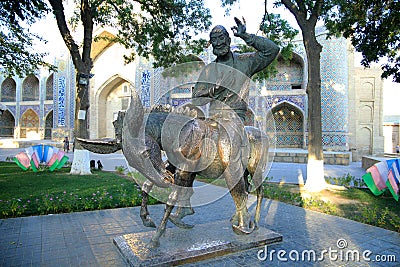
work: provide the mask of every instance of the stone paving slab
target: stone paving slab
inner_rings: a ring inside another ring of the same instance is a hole
[[[259,247],[194,263],[186,264],[185,266],[329,266],[395,266],[400,267],[400,234],[395,232],[345,219],[316,212],[264,198],[262,206],[260,226],[269,229],[282,235],[283,239],[282,243],[267,245],[267,252],[272,253],[271,257],[263,258],[265,247]],[[111,266],[122,267],[128,265],[114,244],[113,239],[117,236],[132,233],[148,232],[149,228],[143,226],[139,217],[140,207],[114,209],[42,216],[37,216],[0,220],[0,266]],[[218,221],[229,221],[235,210],[232,198],[227,195],[214,202],[203,206],[195,207],[195,214],[184,218],[185,222],[197,226]],[[371,251],[370,260],[340,260],[325,254],[323,260],[291,260],[288,254],[313,250],[320,257],[322,251],[331,249],[343,253],[354,251],[361,253],[367,250]],[[161,221],[165,205],[151,205],[149,209],[150,215],[157,224]],[[249,209],[254,215],[255,198],[249,197]],[[348,245],[341,250],[337,244],[340,240]],[[177,228],[171,223],[167,223],[167,231]],[[279,259],[277,255],[279,251],[286,254]],[[387,261],[378,261],[378,257],[386,257]]]
[[[224,220],[215,222],[198,225],[192,229],[168,229],[160,239],[160,246],[156,248],[149,248],[148,244],[155,231],[127,234],[114,238],[114,242],[122,254],[131,266],[171,266],[180,264],[189,263],[216,257],[231,253],[237,252],[282,241],[282,235],[262,227],[258,229],[249,235],[236,235],[232,230],[231,224]]]

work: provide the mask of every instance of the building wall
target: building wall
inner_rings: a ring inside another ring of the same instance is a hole
[[[24,138],[38,140],[46,138],[61,139],[66,135],[70,136],[72,133],[73,121],[70,121],[71,116],[70,112],[73,107],[74,101],[70,101],[69,97],[74,94],[74,84],[70,84],[71,74],[69,70],[68,61],[61,59],[54,63],[59,66],[59,73],[50,73],[44,70],[37,70],[35,74],[24,77],[10,77],[15,83],[15,101],[2,101],[3,104],[7,106],[7,110],[11,113],[14,119],[14,132],[13,136],[15,139]],[[0,85],[4,87],[4,81],[8,78],[0,76]],[[46,123],[46,118],[53,116],[53,120]],[[62,99],[63,104],[59,106]],[[47,136],[44,135],[47,131]]]
[[[378,155],[382,154],[384,149],[383,130],[383,98],[383,83],[381,77],[381,70],[377,68],[366,69],[358,67],[354,69],[353,84],[354,82],[354,89],[351,93],[352,97],[352,103],[350,115],[352,124],[351,131],[351,143],[354,150],[353,154],[354,160],[361,160],[362,156],[367,155]]]
[[[126,109],[126,103],[129,98],[131,90],[135,90],[135,80],[137,61],[126,65],[122,56],[127,54],[127,50],[118,44],[113,44],[108,46],[104,46],[96,47],[96,43],[93,43],[93,50],[96,51],[96,55],[92,72],[95,75],[90,80],[90,98],[89,121],[89,134],[90,138],[114,137],[114,130],[113,126],[114,114],[120,110]],[[124,87],[129,89],[124,93]]]

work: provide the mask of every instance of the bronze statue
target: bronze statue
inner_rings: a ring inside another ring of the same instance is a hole
[[[209,117],[191,115],[192,108],[187,112],[175,112],[159,107],[146,114],[137,93],[133,92],[129,109],[119,116],[119,122],[113,123],[116,128],[116,136],[122,139],[114,142],[114,149],[121,148],[129,164],[148,179],[142,186],[142,203],[140,215],[145,226],[157,227],[150,218],[147,208],[148,194],[154,185],[172,189],[167,201],[163,218],[149,244],[155,247],[159,245],[159,239],[165,230],[167,221],[170,220],[179,227],[188,228],[193,227],[181,221],[183,217],[195,213],[189,203],[193,191],[192,187],[196,175],[212,178],[220,177],[224,178],[235,203],[236,212],[231,220],[233,230],[238,234],[248,234],[258,227],[262,197],[262,183],[264,179],[264,173],[268,163],[268,137],[261,131],[248,123],[249,109],[247,105],[249,93],[248,84],[252,75],[269,65],[279,52],[279,48],[272,42],[265,38],[246,33],[245,25],[235,17],[237,26],[233,27],[234,34],[255,48],[257,52],[238,55],[230,51],[230,38],[225,28],[221,26],[214,27],[210,34],[210,42],[213,47],[213,52],[217,57],[216,61],[206,66],[193,90],[193,104],[198,107],[209,103]],[[255,217],[252,221],[246,206],[248,193],[254,189],[257,193],[257,203]],[[95,152],[101,151],[93,146],[86,140],[78,140]],[[168,160],[163,162],[161,154],[162,150],[166,152]],[[178,206],[177,212],[171,215],[174,205]],[[120,127],[123,120],[122,134]]]

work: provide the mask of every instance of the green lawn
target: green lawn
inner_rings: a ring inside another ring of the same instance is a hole
[[[47,170],[35,173],[31,171],[23,171],[15,163],[5,162],[0,162],[0,218],[59,213],[133,206],[140,205],[141,199],[139,186],[130,178],[110,172],[93,171],[93,175],[82,176],[69,174],[69,168],[63,168],[58,171],[51,172]],[[377,198],[367,189],[346,186],[346,190],[325,190],[316,194],[305,193],[298,185],[282,185],[274,183],[266,182],[264,188],[264,197],[329,214],[343,217],[395,231],[400,232],[400,202],[395,201],[391,195],[387,192]],[[226,187],[225,181],[201,178],[199,180]],[[158,203],[155,199],[150,197],[149,204]],[[337,177],[338,181],[346,180],[350,177]]]
[[[141,200],[139,187],[136,183],[126,177],[121,176],[111,172],[93,171],[93,175],[82,176],[69,174],[69,168],[62,168],[61,170],[52,172],[46,170],[35,173],[30,170],[24,171],[18,167],[15,163],[5,162],[0,162],[0,218],[67,212],[123,207],[140,205]],[[156,203],[156,200],[151,199],[150,204]]]

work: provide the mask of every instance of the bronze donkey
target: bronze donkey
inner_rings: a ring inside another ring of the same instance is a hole
[[[148,194],[154,185],[166,188],[172,188],[167,201],[163,218],[150,242],[150,246],[155,247],[159,246],[159,240],[166,228],[166,224],[169,219],[179,227],[188,228],[193,226],[185,224],[181,220],[185,215],[194,214],[190,204],[193,183],[196,175],[211,178],[223,177],[225,180],[235,204],[236,212],[231,220],[234,232],[238,234],[249,234],[257,229],[260,218],[260,211],[262,199],[262,184],[268,161],[268,137],[256,127],[239,125],[235,120],[234,115],[230,114],[216,120],[195,118],[191,112],[172,112],[166,108],[157,108],[146,114],[137,92],[133,92],[129,109],[124,113],[119,113],[119,120],[113,123],[116,128],[116,136],[122,138],[121,142],[117,141],[114,146],[117,150],[122,147],[123,153],[129,164],[148,179],[142,186],[142,202],[140,216],[145,226],[156,227],[155,223],[150,219],[147,207]],[[253,222],[246,206],[249,192],[255,190],[257,194],[257,204]],[[241,137],[230,141],[229,131],[241,131],[240,126],[244,129]],[[241,157],[242,164],[234,166],[228,162],[231,157]],[[163,163],[162,156],[162,151],[166,151],[167,161]],[[176,204],[179,208],[175,214],[170,214]],[[80,139],[83,147],[91,141]],[[99,153],[97,148],[86,146],[89,150]],[[229,146],[229,149],[221,149],[221,146]],[[228,156],[225,151],[231,152]]]

